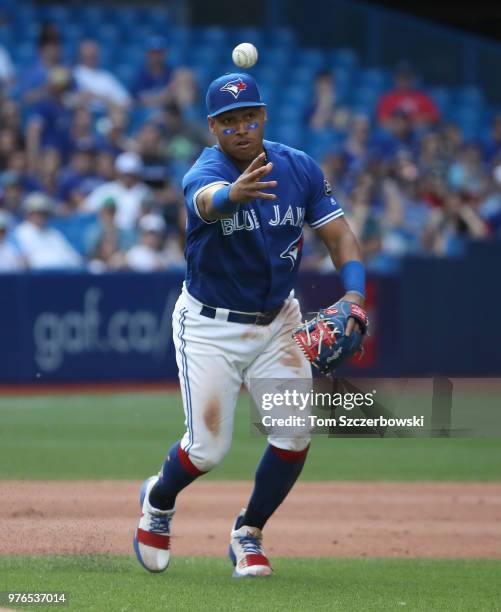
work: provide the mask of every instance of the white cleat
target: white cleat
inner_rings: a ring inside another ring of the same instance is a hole
[[[272,569],[270,563],[265,554],[262,544],[262,534],[261,530],[255,527],[247,526],[241,524],[245,512],[245,508],[238,516],[232,529],[229,550],[229,557],[235,567],[233,574],[234,577],[264,577],[272,575]]]
[[[139,563],[147,570],[155,573],[164,571],[168,567],[170,560],[170,523],[176,509],[168,510],[159,510],[151,506],[149,502],[149,492],[158,480],[158,476],[152,476],[143,482],[140,494],[140,504],[142,508],[142,514],[137,528],[134,534],[134,549]]]

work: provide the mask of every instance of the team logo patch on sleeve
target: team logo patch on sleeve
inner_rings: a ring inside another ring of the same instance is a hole
[[[324,179],[324,192],[326,196],[331,196],[332,194],[332,189],[331,185],[328,180]]]
[[[246,83],[240,78],[227,82],[223,87],[221,87],[220,91],[228,91],[236,100],[241,92],[247,89]]]

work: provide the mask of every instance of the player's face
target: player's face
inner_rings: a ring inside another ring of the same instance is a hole
[[[262,146],[264,130],[264,124],[266,120],[266,111],[264,107],[245,107],[228,111],[214,118],[209,118],[209,129],[216,136],[222,150],[228,155],[238,161],[245,162],[253,160],[262,150]]]

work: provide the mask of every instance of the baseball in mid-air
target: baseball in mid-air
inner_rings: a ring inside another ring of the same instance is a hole
[[[250,43],[245,42],[238,45],[233,49],[232,53],[232,57],[234,64],[240,68],[249,68],[253,66],[257,62],[258,56],[258,52],[255,46]]]

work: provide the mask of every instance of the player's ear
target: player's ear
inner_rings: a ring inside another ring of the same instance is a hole
[[[213,117],[209,117],[208,115],[207,120],[208,118],[208,123],[209,131],[213,134],[215,134],[215,120]]]
[[[267,120],[267,112],[266,107],[262,107],[262,111],[263,121],[266,122]]]

